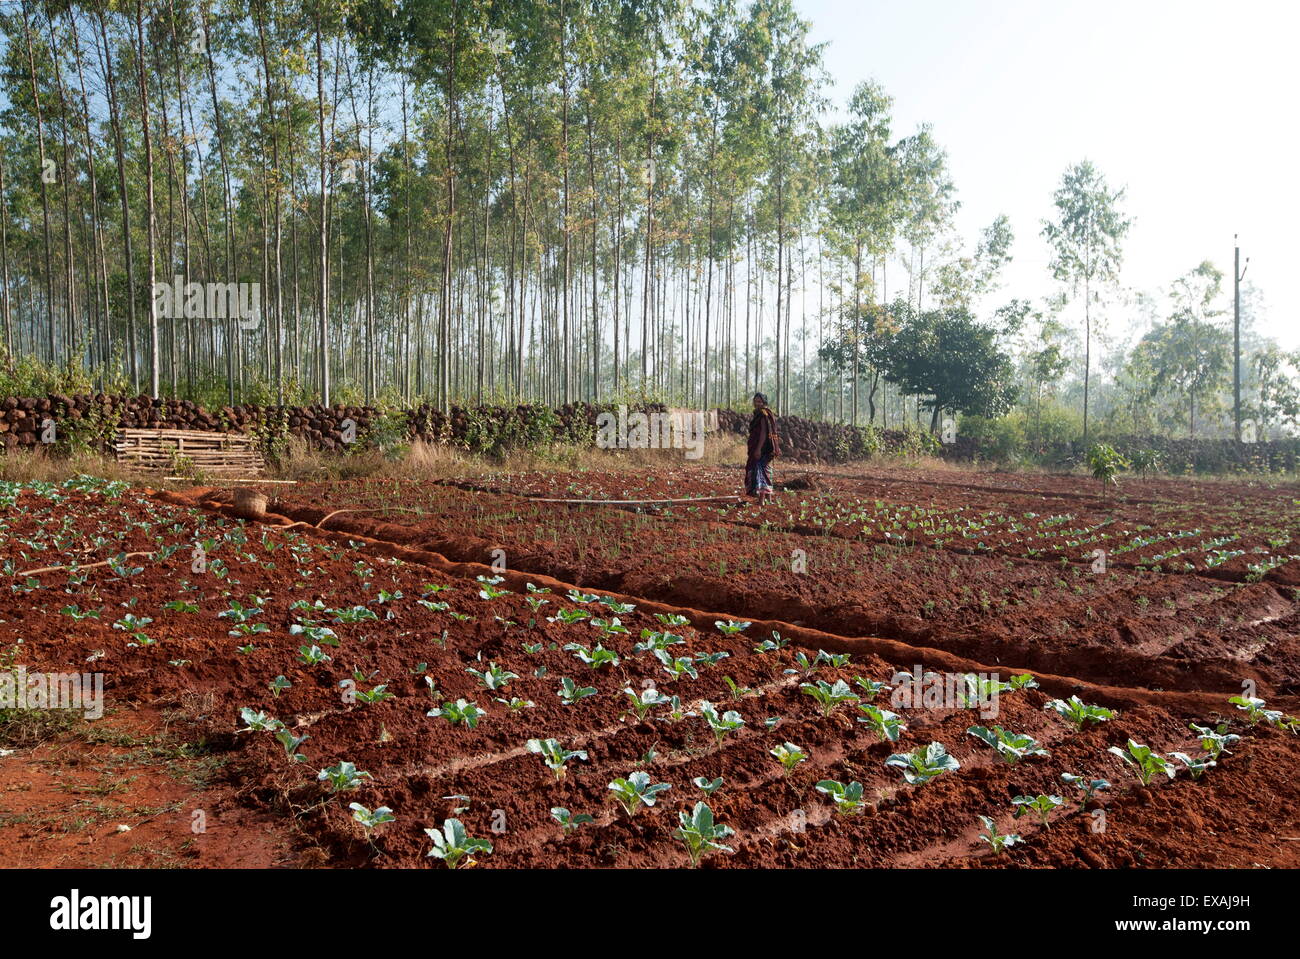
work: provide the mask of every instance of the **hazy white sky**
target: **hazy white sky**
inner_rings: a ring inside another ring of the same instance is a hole
[[[834,87],[828,92],[838,109],[858,82],[874,77],[895,98],[895,135],[911,133],[922,121],[932,123],[936,139],[946,148],[962,205],[957,223],[968,242],[1000,212],[1009,216],[1017,236],[1004,294],[1031,297],[1054,290],[1039,222],[1051,213],[1051,195],[1068,164],[1090,158],[1115,186],[1127,186],[1127,212],[1135,219],[1126,244],[1123,284],[1154,293],[1206,258],[1225,272],[1225,287],[1231,291],[1233,233],[1239,233],[1243,257],[1250,256],[1247,278],[1260,288],[1266,310],[1261,327],[1291,349],[1300,345],[1300,200],[1295,180],[1300,59],[1294,49],[1300,26],[1300,4],[1278,0],[1178,0],[795,0],[813,27],[813,41],[829,43],[823,56]]]

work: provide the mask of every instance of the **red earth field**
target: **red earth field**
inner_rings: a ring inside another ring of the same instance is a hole
[[[443,867],[426,832],[453,817],[493,849],[468,856],[478,867],[672,867],[690,864],[678,817],[702,800],[732,832],[702,867],[1300,866],[1299,738],[1290,719],[1300,708],[1300,489],[1293,484],[1131,479],[1108,493],[1080,477],[869,467],[787,469],[768,508],[719,500],[652,505],[536,502],[709,497],[735,493],[739,471],[686,465],[643,470],[489,474],[442,482],[354,481],[267,487],[268,511],[241,519],[231,489],[153,490],[92,481],[0,487],[0,668],[105,674],[104,717],[0,709],[0,832],[9,865],[114,865]],[[959,702],[899,699],[912,671],[949,679],[970,673],[1034,679],[998,694],[995,716]],[[889,757],[941,743],[958,765],[925,782],[910,783]],[[670,786],[628,814],[609,786],[636,773]],[[1118,755],[1133,740],[1169,761],[1145,786]],[[1047,704],[1073,697],[1113,712],[1077,727]],[[1024,840],[998,853],[980,838],[983,815]],[[557,775],[527,743],[552,739],[573,755]],[[1016,814],[1015,797],[1061,796],[1046,820]],[[1189,723],[1237,737],[1205,768],[1206,748]],[[969,730],[993,726],[1034,742],[998,751]],[[837,807],[825,782],[862,785],[860,808]],[[1062,773],[1109,781],[1089,801]],[[353,815],[352,803],[395,817],[368,829]],[[568,832],[551,815],[557,807],[592,819]],[[896,713],[897,741],[867,721]],[[707,716],[732,712],[731,729],[717,736]],[[1245,694],[1265,702],[1247,711],[1228,701]],[[788,771],[773,750],[799,748]]]

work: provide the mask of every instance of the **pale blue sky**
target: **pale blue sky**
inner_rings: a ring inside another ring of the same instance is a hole
[[[1022,296],[1052,291],[1040,221],[1051,213],[1051,194],[1067,165],[1089,157],[1115,185],[1127,186],[1127,210],[1135,221],[1127,243],[1123,283],[1154,293],[1207,257],[1222,269],[1230,292],[1233,232],[1250,258],[1247,278],[1260,288],[1267,311],[1261,327],[1291,348],[1300,347],[1300,205],[1294,173],[1300,137],[1297,133],[1299,4],[1258,0],[1213,3],[1200,0],[1039,0],[794,0],[813,27],[814,42],[828,41],[824,56],[833,85],[829,93],[837,109],[860,80],[876,78],[895,99],[896,134],[911,133],[920,122],[932,123],[937,140],[946,148],[961,202],[958,228],[969,239],[1001,212],[1009,216],[1017,236],[1004,294]],[[1126,321],[1116,316],[1112,331],[1122,336]]]

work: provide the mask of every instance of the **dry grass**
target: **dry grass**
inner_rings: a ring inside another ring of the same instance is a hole
[[[12,482],[61,482],[79,474],[88,474],[112,480],[138,481],[139,477],[124,470],[114,458],[95,453],[77,452],[67,456],[53,455],[42,448],[32,451],[16,450],[0,455],[0,480]]]
[[[529,471],[640,470],[650,467],[713,466],[742,464],[746,457],[746,443],[734,434],[710,434],[705,441],[699,459],[686,459],[684,449],[602,449],[592,445],[561,445],[542,451],[520,451],[509,455],[496,467],[510,472]]]
[[[494,472],[614,470],[652,467],[734,465],[745,460],[745,441],[731,434],[714,434],[706,439],[700,459],[687,460],[684,449],[603,450],[592,445],[560,444],[543,450],[515,451],[495,460],[449,446],[416,440],[400,459],[389,459],[377,451],[360,451],[346,456],[312,449],[300,440],[291,437],[285,452],[269,471],[271,478],[307,481],[367,478],[414,480],[445,479],[472,480]]]
[[[304,441],[290,436],[285,452],[268,469],[269,478],[306,481],[366,478],[411,479],[437,479],[452,476],[472,475],[479,470],[486,471],[490,464],[448,447],[415,440],[400,459],[390,459],[379,450],[362,450],[347,454],[312,449]]]

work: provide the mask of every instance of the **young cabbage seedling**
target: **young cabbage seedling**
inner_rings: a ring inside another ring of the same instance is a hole
[[[696,804],[691,813],[683,811],[679,812],[680,827],[674,831],[673,836],[685,845],[693,867],[698,866],[700,859],[707,853],[716,851],[729,852],[734,851],[719,841],[734,835],[734,831],[726,825],[715,823],[711,808],[702,800]]]
[[[240,731],[274,731],[283,728],[283,722],[262,711],[256,711],[249,707],[241,707],[240,715],[245,724],[245,729]]]
[[[455,702],[444,702],[442,708],[436,708],[429,711],[426,716],[446,718],[453,725],[462,724],[471,729],[476,728],[480,718],[487,713],[483,710],[478,708],[476,702],[470,702],[459,697]]]
[[[856,781],[852,781],[846,785],[837,781],[829,780],[822,780],[816,784],[816,790],[828,796],[834,801],[837,811],[844,814],[859,814],[865,806],[863,799],[864,790],[862,784]]]
[[[856,703],[860,699],[856,694],[852,693],[848,685],[842,680],[837,680],[833,685],[823,680],[818,680],[814,683],[804,683],[799,686],[800,691],[812,697],[820,706],[823,716],[830,716],[837,706],[843,703]]]
[[[510,594],[510,591],[505,589],[497,589],[495,585],[505,580],[502,576],[486,577],[481,575],[476,577],[477,581],[481,584],[482,588],[479,592],[479,597],[485,600],[493,600]]]
[[[588,753],[584,750],[565,750],[556,739],[539,740],[535,739],[529,739],[526,744],[527,750],[540,756],[544,762],[553,772],[558,780],[565,777],[567,772],[565,764],[571,759],[588,760]]]
[[[910,753],[901,753],[892,755],[885,761],[885,765],[900,768],[906,782],[912,785],[924,785],[943,773],[960,769],[960,762],[949,754],[942,743],[932,742],[928,746],[918,747]]]
[[[276,739],[280,742],[291,762],[305,762],[307,757],[297,752],[298,747],[311,738],[306,734],[300,737],[295,736],[282,724],[275,732]]]
[[[634,652],[654,652],[665,649],[671,645],[684,644],[685,640],[681,636],[665,631],[654,631],[644,627],[640,635],[643,642],[634,644]]]
[[[661,624],[671,627],[680,627],[690,625],[690,619],[680,614],[663,614],[657,613],[653,615]]]
[[[561,677],[561,686],[557,693],[565,705],[573,705],[585,697],[596,695],[597,691],[595,687],[579,687],[570,677]]]
[[[473,865],[475,861],[472,857],[475,853],[491,854],[493,846],[489,840],[470,837],[461,822],[457,819],[452,818],[444,821],[442,830],[428,827],[424,830],[434,845],[426,856],[442,859],[450,869],[456,869],[464,858],[466,865]]]
[[[698,679],[699,674],[694,662],[690,657],[672,657],[667,651],[660,649],[654,651],[655,656],[663,665],[663,671],[670,676],[673,681],[678,681],[684,676],[688,676],[692,679]]]
[[[659,705],[667,704],[669,699],[652,686],[645,689],[639,694],[629,686],[621,690],[630,702],[630,710],[636,714],[638,720],[644,720],[652,708]]]
[[[572,814],[568,809],[561,807],[552,807],[550,811],[553,819],[562,826],[564,835],[569,835],[577,830],[579,826],[595,822],[594,818],[587,814]]]
[[[1008,764],[1014,764],[1024,758],[1031,756],[1049,756],[1048,751],[1040,746],[1033,738],[1025,734],[1017,734],[1009,732],[996,725],[992,730],[981,726],[972,726],[966,732],[995,749],[1001,759]]]
[[[770,754],[777,758],[784,768],[787,775],[800,763],[806,760],[809,756],[800,748],[789,741],[770,750]]]
[[[1210,758],[1217,759],[1221,754],[1230,753],[1229,747],[1233,746],[1240,741],[1241,737],[1227,732],[1228,727],[1226,723],[1220,724],[1213,729],[1206,727],[1199,726],[1193,723],[1188,726],[1199,738],[1201,747],[1210,754]]]
[[[729,657],[730,653],[723,651],[718,651],[710,653],[700,652],[695,655],[694,662],[699,665],[707,667],[715,667],[724,659]]]
[[[869,704],[858,704],[857,709],[863,715],[856,720],[864,725],[877,734],[882,741],[896,742],[907,727],[899,715],[886,709]]]
[[[1048,818],[1051,812],[1065,803],[1062,796],[1040,794],[1034,797],[1026,796],[1017,796],[1011,801],[1015,809],[1014,815],[1017,819],[1029,812],[1035,813],[1044,827],[1049,828]]]
[[[738,700],[753,692],[752,688],[739,685],[731,676],[724,676],[723,680],[731,693],[732,699]]]
[[[557,619],[567,625],[572,625],[585,619],[589,618],[590,614],[583,610],[571,609],[558,609],[556,617],[548,617],[548,622],[555,622]]]
[[[679,722],[688,716],[694,715],[694,713],[685,709],[679,696],[675,695],[669,698],[667,705],[668,707],[667,715],[663,717],[663,720],[669,722]]]
[[[316,665],[325,663],[331,661],[332,657],[327,654],[318,646],[314,645],[310,646],[305,645],[300,647],[298,651],[299,657],[304,664],[309,665]]]
[[[1081,731],[1088,722],[1098,723],[1111,720],[1117,715],[1116,711],[1101,706],[1086,704],[1081,701],[1077,695],[1072,695],[1068,700],[1054,699],[1045,704],[1044,709],[1052,711],[1073,724]]]
[[[608,789],[613,792],[629,818],[642,806],[654,807],[656,794],[670,789],[672,785],[665,783],[652,783],[649,774],[644,771],[639,770],[632,773],[626,778],[617,778],[608,785]]]
[[[1068,785],[1073,785],[1084,793],[1079,805],[1084,806],[1094,798],[1095,793],[1103,789],[1110,789],[1110,783],[1103,779],[1088,779],[1087,777],[1064,772],[1060,778]]]
[[[1171,755],[1186,766],[1194,780],[1199,780],[1209,768],[1216,766],[1217,762],[1208,756],[1193,758],[1183,752],[1175,752]]]
[[[861,677],[855,677],[854,683],[863,693],[863,698],[870,700],[875,698],[880,692],[893,688],[883,682],[868,680]]]
[[[378,826],[396,819],[389,807],[381,806],[372,811],[359,803],[353,802],[348,806],[353,812],[353,818],[364,827],[368,840],[370,833]]]
[[[734,710],[719,714],[713,704],[704,700],[700,705],[700,711],[711,729],[720,748],[726,734],[741,727],[745,722],[739,713]]]
[[[590,624],[600,630],[605,637],[610,637],[621,634],[628,634],[629,631],[616,616],[608,621],[600,618],[591,618]]]
[[[535,704],[533,701],[515,697],[508,699],[499,696],[496,700],[506,706],[513,713],[518,713],[525,709],[534,708]]]
[[[715,627],[726,636],[733,636],[738,634],[749,628],[752,624],[751,622],[731,621],[721,621],[715,621]]]
[[[1128,765],[1134,768],[1136,776],[1143,785],[1148,785],[1157,773],[1162,773],[1171,779],[1175,777],[1175,766],[1146,746],[1129,739],[1126,749],[1111,747],[1107,750],[1118,757]]]
[[[503,689],[512,681],[518,679],[518,675],[502,668],[493,662],[489,662],[489,666],[487,670],[480,671],[468,666],[466,672],[475,677],[483,686],[492,691],[498,691]]]
[[[694,785],[708,796],[712,796],[723,784],[723,777],[717,777],[712,780],[702,777],[696,777],[691,781]]]
[[[999,854],[1007,847],[1024,842],[1019,834],[1000,834],[997,829],[995,821],[989,817],[982,815],[978,816],[986,831],[979,836],[980,840],[989,844],[994,854]]]
[[[329,784],[332,791],[337,792],[354,789],[360,786],[364,778],[373,778],[369,772],[357,770],[353,763],[346,761],[342,761],[335,765],[319,771],[318,780]]]
[[[577,659],[595,670],[605,665],[618,666],[619,658],[616,652],[605,648],[598,643],[593,651],[578,643],[569,643],[563,647],[565,651],[572,652]]]
[[[1256,725],[1262,720],[1275,725],[1284,716],[1280,710],[1269,710],[1265,708],[1265,700],[1256,697],[1242,696],[1234,696],[1229,699],[1230,703],[1236,705],[1238,709],[1244,711],[1251,725]]]

